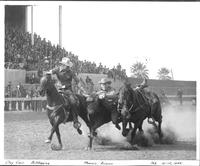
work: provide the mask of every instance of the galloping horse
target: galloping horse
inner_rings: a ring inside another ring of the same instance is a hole
[[[157,130],[159,135],[160,141],[162,137],[161,126],[162,120],[161,109],[161,105],[158,97],[155,93],[146,91],[144,90],[134,90],[132,89],[130,84],[125,82],[124,86],[121,87],[119,91],[119,107],[121,111],[123,130],[122,135],[125,136],[127,135],[129,131],[126,127],[128,122],[133,122],[134,126],[133,130],[131,134],[131,142],[133,143],[137,128],[139,131],[143,132],[142,127],[143,122],[148,116],[148,122],[156,127]],[[153,118],[153,122],[150,121],[149,118]],[[155,122],[156,120],[158,123],[158,127]]]
[[[64,112],[64,109],[68,109],[69,113],[69,115],[67,121],[68,122],[72,121],[73,120],[70,107],[70,102],[66,99],[64,98],[62,94],[58,92],[55,86],[52,78],[51,75],[46,75],[42,77],[40,83],[40,95],[43,96],[44,96],[46,92],[47,102],[47,114],[50,122],[52,126],[51,132],[47,140],[44,142],[49,143],[50,143],[52,139],[54,132],[56,132],[59,144],[59,147],[56,147],[57,151],[58,150],[62,149],[62,143],[60,135],[59,126],[60,124],[64,122],[66,116]],[[79,95],[76,95],[78,101],[77,104],[77,112],[80,117],[84,120],[87,126],[89,125],[89,122],[87,116],[87,105],[86,101],[84,97]]]
[[[87,109],[88,113],[88,118],[90,122],[90,126],[89,128],[90,130],[89,139],[90,137],[89,148],[92,149],[92,144],[94,136],[98,135],[97,134],[95,130],[104,124],[108,123],[108,122],[112,121],[119,130],[120,128],[119,124],[118,126],[118,121],[120,121],[120,119],[118,119],[119,115],[119,112],[117,112],[117,98],[113,100],[114,99],[99,99],[99,97],[98,96],[93,94],[88,98],[88,105]]]

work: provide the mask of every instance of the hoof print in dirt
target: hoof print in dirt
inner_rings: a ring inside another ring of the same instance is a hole
[[[62,146],[54,145],[56,144],[51,144],[51,149],[55,151],[57,151],[62,150]]]

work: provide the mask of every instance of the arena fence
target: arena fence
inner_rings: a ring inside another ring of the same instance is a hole
[[[46,108],[46,97],[35,97],[31,98],[5,98],[4,103],[4,110],[7,111],[44,111]],[[190,101],[192,105],[193,104],[196,104],[196,95],[183,95],[183,101]],[[174,96],[170,95],[172,96],[168,96],[166,97],[170,100],[176,101],[179,101],[179,98],[176,96]]]
[[[31,98],[5,98],[4,105],[4,110],[7,111],[25,111],[23,110],[32,111],[41,111],[45,110],[46,106],[46,97],[35,97]]]

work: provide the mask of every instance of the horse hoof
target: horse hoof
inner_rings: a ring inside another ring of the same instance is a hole
[[[116,125],[116,128],[119,130],[121,130],[121,127],[118,125]]]
[[[125,138],[128,134],[129,133],[129,129],[127,129],[123,131],[122,134]]]
[[[45,140],[45,143],[51,143],[51,141],[52,140],[49,139]]]
[[[54,144],[52,144],[51,147],[52,150],[57,151],[62,150],[62,146],[60,145],[58,146]]]
[[[82,135],[82,130],[78,129],[77,130],[80,135]]]
[[[122,134],[125,138],[126,137],[128,133],[124,132],[122,132]]]

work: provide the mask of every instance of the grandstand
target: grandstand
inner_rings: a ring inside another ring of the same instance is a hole
[[[12,82],[13,91],[17,91],[16,85],[21,84],[26,92],[26,96],[37,97],[37,89],[40,78],[45,71],[49,70],[58,65],[59,61],[64,57],[69,57],[73,64],[73,69],[84,81],[88,75],[92,80],[95,86],[95,90],[99,89],[98,81],[103,77],[108,77],[112,80],[112,84],[114,88],[118,90],[122,84],[122,80],[127,77],[125,70],[121,68],[120,64],[115,68],[110,69],[102,64],[101,63],[97,65],[95,62],[91,62],[87,60],[81,61],[78,56],[62,48],[58,45],[54,45],[49,41],[47,39],[43,38],[35,33],[33,34],[27,32],[27,6],[5,6],[5,97],[21,97],[23,96],[11,95],[12,96],[7,95],[7,86],[9,82]],[[172,95],[172,96],[176,95],[177,88],[181,87],[184,91],[184,95],[196,95],[196,82],[192,81],[175,81],[169,80],[165,81],[161,80],[149,80],[149,88],[155,92],[159,93],[162,88],[168,96]],[[142,80],[130,78],[128,80],[132,83],[133,87],[142,82]],[[34,90],[36,94],[30,95]],[[32,43],[32,39],[34,39],[34,44]],[[6,99],[7,102],[12,99]],[[20,99],[14,99],[17,101]]]

